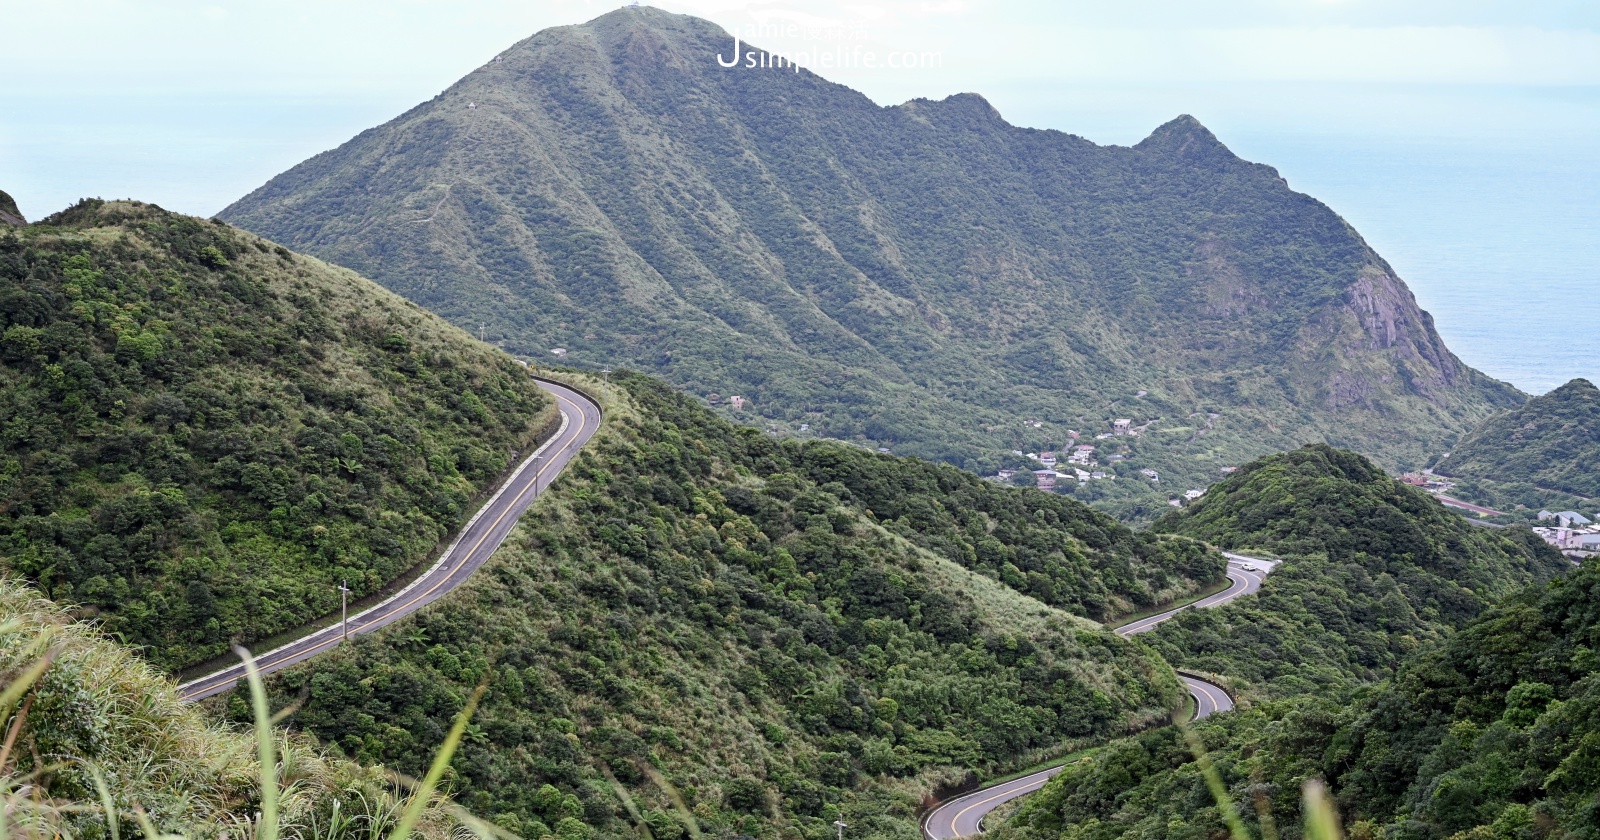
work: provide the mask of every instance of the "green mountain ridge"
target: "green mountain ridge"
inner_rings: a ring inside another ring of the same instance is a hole
[[[1600,414],[1600,390],[1586,379],[1576,379],[1548,393],[1531,399],[1520,407],[1491,417],[1461,439],[1434,467],[1436,473],[1451,477],[1489,480],[1501,483],[1521,483],[1591,498],[1600,497]]]
[[[1568,570],[1569,562],[1525,527],[1494,529],[1474,526],[1421,490],[1405,485],[1355,453],[1315,445],[1254,461],[1216,485],[1187,508],[1156,521],[1151,530],[1186,535],[1226,549],[1284,557],[1256,597],[1213,610],[1187,612],[1145,636],[1145,641],[1175,665],[1224,675],[1249,697],[1282,697],[1382,679],[1413,650],[1437,641],[1477,617],[1487,606],[1527,584],[1547,580]]]
[[[1593,655],[1600,632],[1600,568],[1591,561],[1566,577],[1529,587],[1492,608],[1459,632],[1408,657],[1389,681],[1338,696],[1305,696],[1266,704],[1197,726],[1213,767],[1252,833],[1261,832],[1263,805],[1283,840],[1302,837],[1299,790],[1306,779],[1326,779],[1335,795],[1349,838],[1508,840],[1515,838],[1593,838],[1600,809],[1600,661]],[[1057,777],[1004,828],[989,834],[998,840],[1221,836],[1226,830],[1185,743],[1168,729],[1120,742]]]
[[[356,758],[416,774],[427,762],[429,746],[481,679],[490,686],[454,766],[461,803],[522,836],[632,836],[641,820],[655,838],[685,838],[692,827],[672,799],[677,795],[705,836],[832,837],[839,818],[858,836],[916,837],[915,808],[932,789],[973,772],[992,773],[1165,719],[1182,695],[1170,669],[1138,644],[1082,618],[1173,599],[1221,576],[1224,558],[1187,538],[1138,534],[1068,498],[993,485],[948,465],[876,454],[836,443],[783,441],[720,419],[654,379],[622,372],[578,382],[605,402],[607,425],[525,517],[489,566],[434,608],[276,676],[270,684],[279,702],[301,701],[289,723]]]
[[[1186,612],[1144,636],[1146,642],[1175,665],[1228,677],[1240,694],[1240,711],[1197,722],[1195,730],[1250,836],[1299,840],[1302,784],[1313,777],[1329,782],[1342,808],[1348,837],[1424,839],[1591,837],[1600,776],[1592,774],[1593,704],[1586,694],[1600,664],[1586,649],[1595,633],[1595,566],[1572,573],[1568,561],[1523,527],[1492,529],[1472,526],[1421,491],[1394,480],[1357,454],[1315,446],[1258,460],[1212,488],[1200,502],[1155,526],[1238,549],[1268,550],[1283,558],[1256,596],[1209,610]],[[1116,838],[1228,836],[1228,829],[1184,736],[1169,727],[1116,741],[1058,775],[991,836],[1000,840],[1112,840]]]
[[[428,102],[284,173],[223,211],[223,218],[367,275],[517,353],[545,359],[554,347],[589,369],[631,364],[723,406],[720,411],[784,431],[852,440],[984,471],[1002,464],[1009,451],[1061,447],[1071,431],[1103,432],[1116,417],[1157,421],[1129,446],[1121,482],[1092,482],[1088,495],[1153,495],[1135,468],[1158,468],[1169,486],[1205,486],[1223,466],[1316,440],[1357,448],[1392,467],[1418,465],[1493,411],[1520,403],[1522,394],[1461,364],[1392,269],[1325,205],[1289,189],[1273,168],[1240,160],[1191,116],[1170,121],[1133,148],[1098,146],[1074,135],[1011,126],[975,93],[885,107],[812,73],[720,68],[713,58],[732,38],[708,21],[632,7],[525,39]],[[730,394],[752,401],[741,413],[725,406]]]
[[[621,371],[578,382],[607,403],[603,429],[551,486],[489,565],[427,610],[273,677],[274,705],[333,757],[296,738],[285,764],[298,785],[297,815],[323,820],[336,800],[392,809],[379,765],[420,777],[477,685],[488,687],[448,776],[461,804],[513,831],[568,840],[629,832],[640,818],[660,837],[686,836],[692,820],[711,834],[828,834],[840,814],[886,835],[908,836],[918,801],[938,784],[1004,769],[1163,719],[1183,695],[1166,663],[1094,621],[1191,595],[1222,576],[1224,558],[1188,537],[1139,534],[1069,498],[995,485],[954,467],[830,442],[782,440],[719,418],[657,380]],[[551,421],[550,404],[516,362],[367,281],[228,226],[133,203],[90,200],[25,228],[0,232],[0,433],[4,433],[0,566],[72,607],[48,607],[9,581],[0,593],[0,631],[38,642],[0,655],[0,685],[13,685],[71,610],[140,647],[149,665],[166,669],[294,626],[338,604],[337,582],[373,588],[424,557],[508,462]],[[198,836],[258,804],[245,755],[208,756],[243,740],[199,722],[148,669],[102,641],[93,674],[57,662],[35,722],[36,769],[60,754],[81,755],[121,774],[140,759],[176,765],[112,789]],[[49,789],[63,804],[93,800],[85,775],[58,774]],[[251,712],[243,694],[217,699],[212,710],[248,726]],[[123,691],[144,699],[137,730],[121,723]],[[4,625],[12,609],[57,617]],[[5,709],[0,730],[22,719]]]
[[[152,662],[172,670],[227,653],[231,644],[256,642],[339,609],[342,582],[360,596],[376,591],[429,556],[520,451],[557,419],[553,405],[513,360],[362,278],[228,227],[133,202],[88,201],[22,229],[0,229],[0,569],[31,581],[50,597],[90,609],[110,632],[143,649]]]

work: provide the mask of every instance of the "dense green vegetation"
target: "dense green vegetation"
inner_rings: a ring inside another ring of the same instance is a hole
[[[51,599],[93,607],[105,627],[164,667],[175,668],[224,653],[231,641],[258,640],[338,608],[340,580],[360,594],[373,592],[420,561],[468,513],[471,503],[554,416],[554,408],[518,365],[429,314],[362,279],[230,228],[138,204],[89,201],[25,229],[0,228],[0,566],[37,584]]]
[[[1445,476],[1483,480],[1483,485],[1464,489],[1463,497],[1475,496],[1503,504],[1516,494],[1517,504],[1532,500],[1534,510],[1549,498],[1522,499],[1516,485],[1529,485],[1531,490],[1555,491],[1590,498],[1600,496],[1600,389],[1583,379],[1576,379],[1513,410],[1489,418],[1460,441],[1435,465],[1435,471]]]
[[[0,578],[0,734],[0,827],[9,838],[108,838],[155,835],[138,831],[140,810],[157,830],[192,837],[262,837],[251,829],[261,805],[261,775],[253,736],[207,722],[196,708],[180,703],[170,681],[126,648],[111,642],[26,586]],[[386,836],[402,806],[390,777],[379,768],[362,767],[331,756],[302,737],[279,737],[275,752],[281,761],[279,813],[282,837],[324,840],[363,840]],[[438,801],[428,808],[415,836],[424,839],[462,837],[456,817]]]
[[[1174,664],[1222,674],[1253,696],[1285,696],[1383,678],[1410,652],[1439,639],[1476,617],[1488,604],[1530,582],[1545,580],[1566,570],[1568,562],[1525,527],[1494,529],[1473,526],[1426,494],[1391,478],[1358,454],[1316,445],[1254,461],[1217,485],[1189,507],[1157,521],[1153,530],[1188,535],[1225,548],[1286,558],[1256,596],[1218,609],[1187,612],[1144,638]]]
[[[1222,557],[1183,537],[1137,534],[1076,502],[1031,490],[1000,488],[954,468],[830,443],[789,441],[727,423],[652,378],[623,373],[584,385],[607,396],[607,425],[523,521],[491,565],[436,607],[273,679],[279,699],[305,698],[290,723],[350,755],[415,774],[474,684],[490,685],[454,769],[461,802],[527,837],[621,836],[640,818],[657,838],[685,837],[690,825],[667,791],[676,791],[699,827],[715,835],[831,837],[841,814],[857,837],[916,837],[913,808],[935,783],[1026,762],[1084,739],[1121,734],[1164,718],[1180,695],[1168,669],[1142,648],[1074,615],[1102,615],[1193,590],[1222,573]],[[640,810],[630,817],[611,778]]]
[[[1223,674],[1242,691],[1243,710],[1197,724],[1198,735],[1255,835],[1299,838],[1300,787],[1312,776],[1331,781],[1353,838],[1441,839],[1483,824],[1475,839],[1549,836],[1549,825],[1531,834],[1529,812],[1501,813],[1508,802],[1532,805],[1530,776],[1495,757],[1511,749],[1510,762],[1531,761],[1531,750],[1548,748],[1546,776],[1576,745],[1567,734],[1536,748],[1530,726],[1553,695],[1516,684],[1545,677],[1527,666],[1553,656],[1568,659],[1547,629],[1574,624],[1551,613],[1536,631],[1526,604],[1541,597],[1581,598],[1594,584],[1559,578],[1571,565],[1524,528],[1492,529],[1473,526],[1422,492],[1390,478],[1361,456],[1323,446],[1310,446],[1248,464],[1188,508],[1157,521],[1155,530],[1201,537],[1219,546],[1284,558],[1256,597],[1181,615],[1143,638],[1175,664]],[[1117,741],[1064,771],[996,834],[1002,840],[1216,837],[1227,829],[1182,734],[1164,728]],[[1515,725],[1471,746],[1511,706],[1528,709],[1527,692],[1538,694],[1533,713],[1517,712]],[[1586,783],[1589,798],[1600,790],[1598,775]]]
[[[286,172],[224,211],[222,218],[358,271],[519,353],[543,359],[557,346],[590,370],[628,364],[662,377],[739,419],[786,433],[852,440],[989,472],[1010,452],[1061,448],[1071,431],[1106,433],[1115,417],[1154,422],[1133,445],[1135,461],[1163,473],[1159,489],[1119,465],[1120,481],[1090,483],[1083,497],[1134,518],[1219,475],[1216,469],[1316,440],[1359,449],[1391,466],[1419,466],[1492,411],[1519,403],[1522,395],[1457,361],[1393,271],[1330,208],[1289,188],[1272,168],[1240,160],[1192,117],[1173,119],[1135,147],[1098,146],[1073,135],[1014,127],[972,93],[885,108],[814,73],[718,67],[733,39],[711,23],[650,8],[631,8],[527,38],[432,100]],[[740,412],[726,404],[732,394],[753,400]]]
[[[1265,804],[1285,840],[1298,838],[1298,789],[1306,777],[1326,778],[1337,796],[1350,837],[1410,840],[1530,840],[1534,838],[1591,838],[1600,834],[1600,658],[1600,567],[1591,562],[1577,572],[1512,596],[1442,643],[1412,655],[1389,682],[1342,698],[1306,697],[1271,703],[1197,727],[1234,800],[1259,833],[1258,804]],[[1209,803],[1191,754],[1174,731],[1161,730],[1123,741],[1070,769],[1031,801],[999,838],[1215,837],[1224,830],[1216,808]]]

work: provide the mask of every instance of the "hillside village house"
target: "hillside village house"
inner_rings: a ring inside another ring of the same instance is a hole
[[[1131,429],[1131,419],[1116,419],[1113,423],[1113,435],[1128,435]]]
[[[1551,512],[1547,510],[1541,510],[1538,515],[1540,522],[1555,518],[1559,528],[1572,528],[1588,526],[1593,524],[1592,520],[1574,511]]]
[[[1049,492],[1055,490],[1055,485],[1056,471],[1047,469],[1042,469],[1033,471],[1036,481],[1036,485],[1038,489]]]

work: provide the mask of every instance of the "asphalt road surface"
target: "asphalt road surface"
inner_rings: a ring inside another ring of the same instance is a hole
[[[924,836],[933,840],[953,840],[982,833],[982,818],[998,807],[1038,789],[1063,768],[1058,766],[1007,782],[978,790],[944,802],[928,814],[923,823]],[[1145,632],[1187,609],[1217,606],[1258,591],[1266,574],[1270,572],[1275,562],[1224,552],[1228,560],[1227,575],[1231,583],[1228,588],[1188,605],[1129,623],[1115,630],[1120,635],[1127,636]],[[1180,673],[1179,677],[1196,701],[1196,719],[1233,708],[1233,700],[1223,689],[1194,675]]]
[[[469,578],[499,548],[523,513],[600,427],[601,412],[597,405],[581,393],[556,383],[539,379],[540,386],[555,398],[563,420],[557,434],[531,454],[460,532],[456,539],[427,572],[383,602],[348,617],[348,631],[351,635],[370,632],[413,613],[445,595]],[[338,623],[256,657],[261,672],[268,673],[297,664],[338,645],[344,637]],[[242,662],[179,686],[180,697],[189,703],[230,690],[245,675]]]

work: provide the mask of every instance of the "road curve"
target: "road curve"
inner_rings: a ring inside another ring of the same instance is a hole
[[[997,785],[980,789],[940,804],[927,815],[923,822],[924,837],[930,840],[953,840],[981,833],[983,817],[1004,804],[1041,788],[1048,780],[1063,769],[1064,764]],[[1258,591],[1266,574],[1275,566],[1277,562],[1223,552],[1228,561],[1227,573],[1230,583],[1228,588],[1193,603],[1130,623],[1114,630],[1118,635],[1129,636],[1145,632],[1187,609],[1213,607]],[[1232,698],[1220,687],[1194,675],[1179,673],[1179,677],[1196,701],[1196,719],[1234,708]]]
[[[562,384],[540,379],[538,385],[555,398],[563,420],[557,433],[527,458],[479,510],[429,570],[383,602],[348,617],[349,634],[367,633],[396,621],[441,598],[469,578],[502,544],[520,517],[600,427],[601,412],[597,404],[587,396]],[[297,664],[339,645],[343,637],[341,627],[338,623],[257,656],[257,665],[264,674]],[[180,699],[188,703],[231,690],[244,674],[242,662],[179,686]]]

